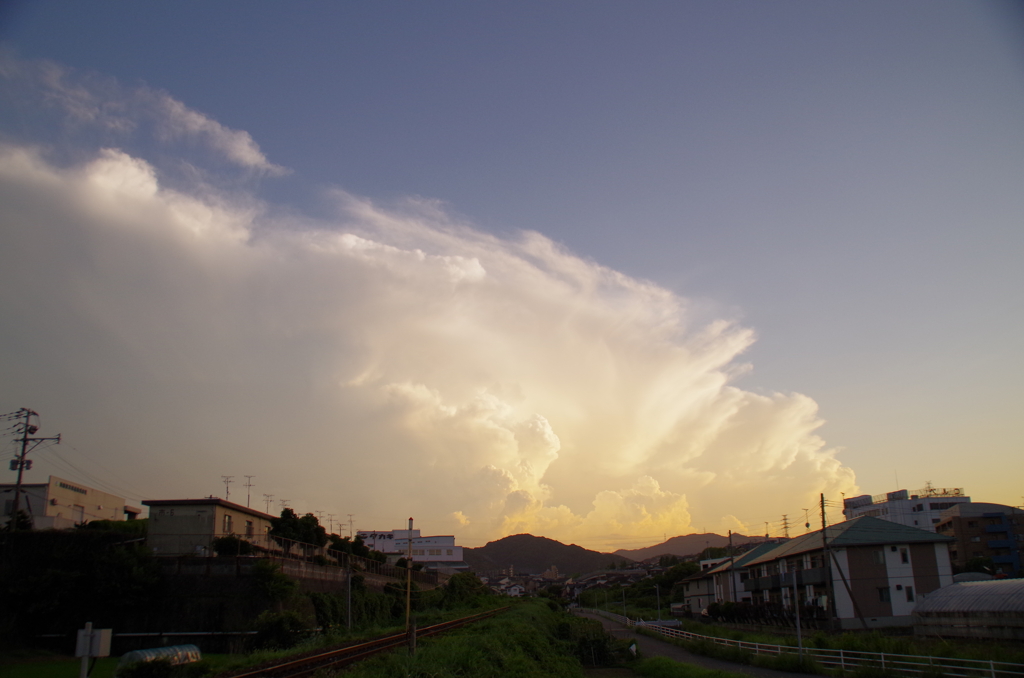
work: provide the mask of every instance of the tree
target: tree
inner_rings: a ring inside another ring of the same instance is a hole
[[[9,517],[4,526],[2,531],[27,531],[32,529],[32,521],[30,516],[23,510],[19,509],[16,515]]]
[[[328,539],[325,528],[322,527],[314,514],[308,513],[300,518],[291,508],[284,508],[280,517],[271,519],[272,528],[270,532],[271,536],[318,546],[327,545]]]

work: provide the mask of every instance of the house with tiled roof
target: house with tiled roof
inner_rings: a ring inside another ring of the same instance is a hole
[[[794,538],[744,562],[748,574],[742,588],[750,594],[752,603],[774,604],[786,608],[792,607],[794,598],[802,605],[814,605],[824,609],[835,626],[848,629],[912,625],[912,611],[921,597],[953,582],[947,544],[953,539],[923,529],[899,524],[869,516],[863,516]]]

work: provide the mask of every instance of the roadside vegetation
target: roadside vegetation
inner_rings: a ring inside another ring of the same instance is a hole
[[[583,676],[584,667],[618,665],[626,662],[629,655],[626,642],[612,640],[598,622],[569,615],[554,600],[526,599],[514,603],[511,609],[495,617],[438,637],[423,640],[414,655],[399,651],[365,661],[341,674],[345,678],[392,678],[397,675],[412,678],[451,678],[469,676],[476,678],[571,678]]]

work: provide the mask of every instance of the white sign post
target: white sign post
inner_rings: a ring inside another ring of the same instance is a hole
[[[75,657],[82,657],[79,678],[87,678],[89,657],[105,657],[110,655],[112,629],[92,629],[92,622],[87,622],[84,629],[79,630],[77,636]]]

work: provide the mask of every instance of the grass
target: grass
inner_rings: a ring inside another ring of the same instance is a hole
[[[469,676],[476,678],[583,678],[582,664],[574,654],[576,647],[570,640],[560,638],[564,633],[565,613],[551,609],[544,601],[528,600],[497,616],[437,638],[422,640],[414,656],[398,651],[374,658],[340,674],[346,678],[392,678],[397,675],[412,678],[451,678]]]
[[[50,657],[15,663],[0,663],[0,677],[5,678],[78,678],[81,664],[80,658],[64,658]],[[117,656],[98,659],[91,673],[89,678],[111,678],[118,662]]]
[[[745,674],[708,669],[689,664],[682,663],[663,657],[654,657],[640,660],[631,666],[634,672],[647,678],[747,678]]]

